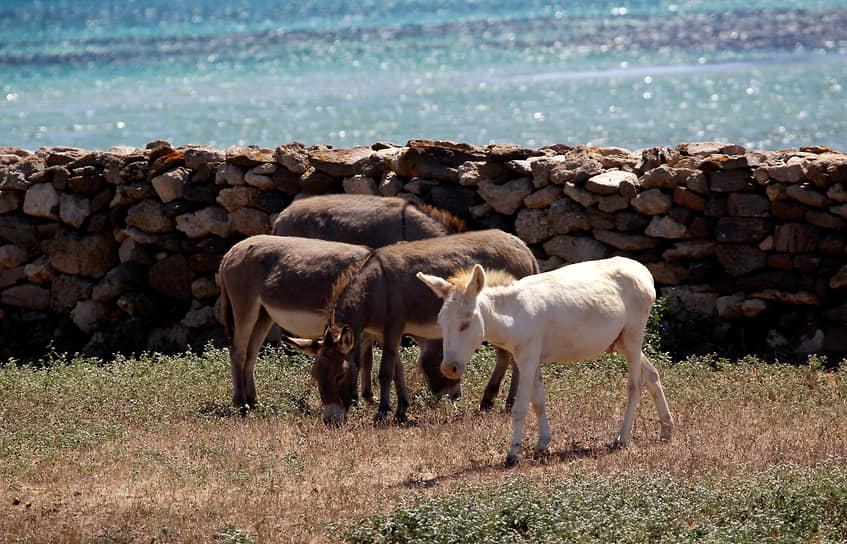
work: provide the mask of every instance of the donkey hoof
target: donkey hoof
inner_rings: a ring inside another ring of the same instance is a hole
[[[488,411],[492,409],[494,405],[493,400],[487,399],[482,399],[482,400],[479,407],[480,411]]]
[[[505,465],[508,469],[508,467],[512,467],[517,465],[519,461],[519,455],[510,453],[506,456],[505,463]]]
[[[661,430],[660,439],[663,441],[668,441],[672,438],[673,426],[672,424],[667,424],[661,423]]]

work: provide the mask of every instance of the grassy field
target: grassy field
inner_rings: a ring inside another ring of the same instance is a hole
[[[228,352],[210,348],[200,355],[148,355],[105,362],[50,355],[40,365],[0,366],[0,543],[27,542],[75,543],[172,542],[254,543],[277,542],[845,542],[847,533],[847,360],[827,371],[817,358],[799,366],[764,363],[752,358],[733,361],[704,356],[673,363],[661,356],[655,357],[677,427],[673,440],[661,443],[654,405],[644,393],[630,446],[611,450],[625,407],[625,365],[617,356],[567,365],[547,365],[544,376],[553,437],[549,452],[533,459],[527,450],[518,467],[504,468],[512,420],[501,411],[503,394],[494,412],[480,413],[476,409],[494,354],[482,349],[469,367],[461,400],[433,402],[414,365],[415,349],[404,352],[412,401],[410,426],[372,426],[373,406],[358,406],[341,428],[321,424],[319,398],[308,374],[309,359],[273,347],[264,350],[256,371],[262,406],[244,418],[231,408]],[[535,440],[534,417],[529,415],[524,445],[529,449]]]

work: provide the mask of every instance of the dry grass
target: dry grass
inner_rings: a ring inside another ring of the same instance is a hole
[[[747,360],[732,364],[710,358],[658,365],[678,431],[670,443],[659,442],[655,409],[645,393],[630,446],[613,452],[609,449],[623,414],[625,370],[618,359],[546,367],[545,381],[553,436],[549,453],[506,470],[503,464],[511,428],[511,419],[501,412],[477,413],[476,407],[492,357],[490,350],[477,357],[460,401],[431,402],[417,370],[408,368],[414,425],[375,427],[370,423],[373,407],[361,407],[338,429],[320,424],[318,395],[309,385],[306,360],[269,349],[261,358],[257,382],[266,405],[243,419],[229,409],[228,358],[223,350],[209,350],[202,356],[150,357],[101,365],[90,361],[48,362],[48,369],[0,367],[2,441],[0,447],[0,542],[323,542],[339,538],[326,524],[352,522],[374,514],[388,515],[403,501],[445,496],[458,487],[526,479],[541,489],[579,474],[646,474],[693,482],[753,476],[776,466],[814,467],[828,461],[847,466],[847,364],[827,372],[814,363],[799,368]],[[530,415],[524,443],[533,444],[535,429]]]

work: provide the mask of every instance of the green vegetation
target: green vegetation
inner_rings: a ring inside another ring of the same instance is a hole
[[[813,469],[803,470],[788,466],[778,467],[753,477],[716,481],[709,479],[689,483],[668,477],[642,474],[618,474],[608,477],[579,473],[555,484],[548,490],[539,489],[537,482],[520,477],[494,485],[468,486],[446,496],[429,499],[417,497],[398,507],[391,515],[370,517],[356,524],[334,527],[350,542],[364,543],[539,542],[614,542],[619,543],[666,542],[670,543],[703,542],[763,543],[770,542],[843,542],[847,531],[847,469],[832,462]]]

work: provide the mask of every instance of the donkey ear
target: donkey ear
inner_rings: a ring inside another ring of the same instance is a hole
[[[445,298],[449,295],[452,285],[442,278],[433,275],[429,275],[419,271],[416,275],[418,279],[419,279],[429,287],[441,298]]]
[[[306,354],[312,356],[316,356],[323,343],[323,341],[301,338],[293,338],[284,336],[281,336],[281,340],[287,344],[291,345]]]
[[[473,269],[472,275],[467,287],[466,294],[470,297],[476,297],[482,290],[485,286],[486,282],[486,278],[485,273],[481,265],[476,264]]]
[[[339,337],[336,341],[338,345],[339,350],[343,353],[349,353],[353,349],[355,342],[354,335],[352,329],[349,325],[344,325],[340,333]]]

